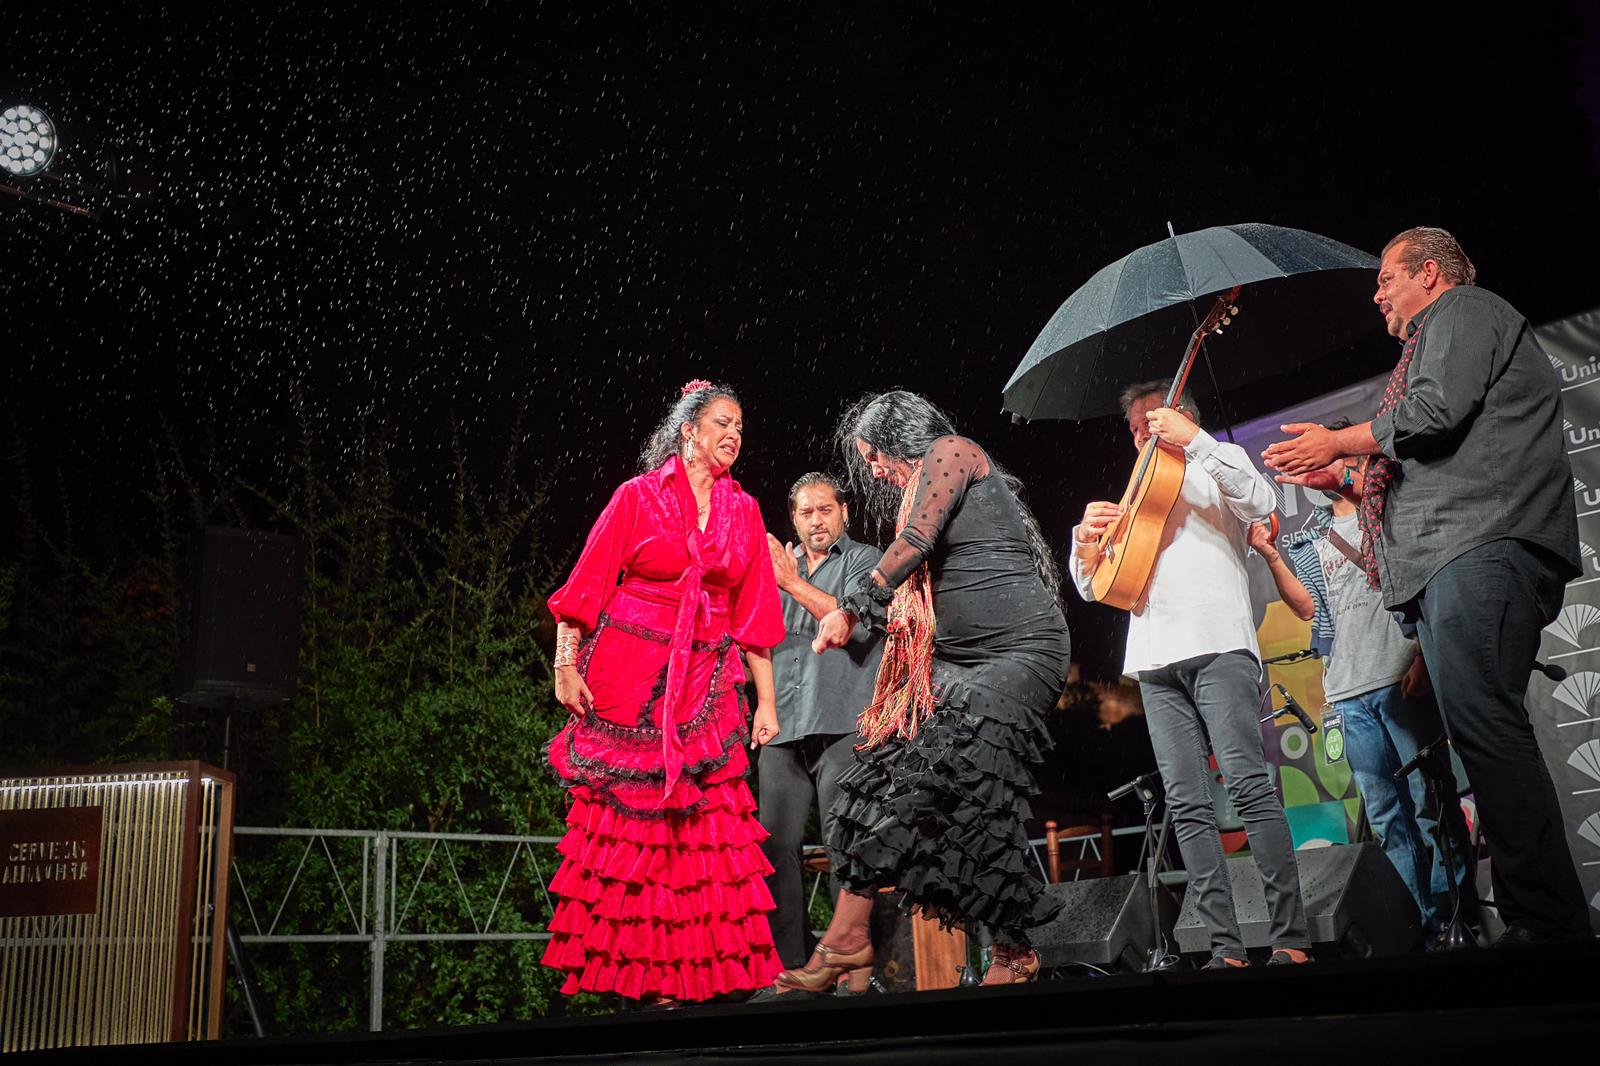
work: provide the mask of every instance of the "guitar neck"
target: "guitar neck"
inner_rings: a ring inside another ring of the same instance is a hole
[[[1235,286],[1229,293],[1219,299],[1204,321],[1198,324],[1187,346],[1182,360],[1166,396],[1163,406],[1174,409],[1178,405],[1195,362],[1207,335],[1215,329],[1220,332],[1216,323],[1227,321],[1223,313],[1238,297],[1241,287]],[[1124,506],[1133,497],[1154,459],[1154,449],[1159,446],[1159,441],[1152,437],[1141,452],[1141,456],[1123,499]]]

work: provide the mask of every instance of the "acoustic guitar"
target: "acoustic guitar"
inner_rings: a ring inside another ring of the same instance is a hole
[[[1158,558],[1166,523],[1181,493],[1186,464],[1183,451],[1152,436],[1143,448],[1121,501],[1122,515],[1105,529],[1099,542],[1100,562],[1091,579],[1093,601],[1130,611],[1143,597]],[[1240,290],[1237,286],[1220,298],[1192,334],[1181,365],[1166,396],[1164,406],[1177,407],[1203,341],[1211,334],[1220,334],[1239,311],[1234,302]]]

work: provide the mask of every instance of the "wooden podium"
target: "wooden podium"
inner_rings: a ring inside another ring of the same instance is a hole
[[[71,1046],[176,1041],[218,1037],[220,1029],[228,883],[233,829],[233,774],[197,762],[93,768],[27,778],[0,778],[0,1052]]]

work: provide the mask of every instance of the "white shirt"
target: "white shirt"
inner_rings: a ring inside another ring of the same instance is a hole
[[[1132,676],[1201,655],[1246,650],[1259,659],[1246,565],[1248,524],[1267,518],[1279,505],[1272,485],[1254,466],[1241,446],[1220,442],[1202,429],[1184,450],[1187,462],[1181,494],[1166,523],[1162,547],[1143,599],[1131,610],[1123,673]],[[1092,599],[1092,577],[1075,551],[1070,557],[1071,574],[1081,596]]]

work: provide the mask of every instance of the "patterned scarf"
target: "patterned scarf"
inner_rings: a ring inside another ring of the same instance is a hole
[[[1400,468],[1398,461],[1380,454],[1373,457],[1365,474],[1363,494],[1359,511],[1359,525],[1362,533],[1361,564],[1371,587],[1380,588],[1380,578],[1375,545],[1381,533],[1387,493]],[[1406,343],[1403,352],[1386,386],[1377,414],[1382,415],[1394,409],[1406,394],[1408,369],[1429,316],[1425,314],[1417,329]]]
[[[935,709],[931,675],[936,624],[928,565],[925,560],[895,591],[887,613],[887,630],[872,701],[859,716],[857,730],[864,740],[857,749],[875,748],[892,736],[913,739],[919,723]],[[921,473],[920,465],[905,486],[896,526],[897,536],[908,522]]]

